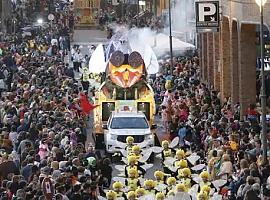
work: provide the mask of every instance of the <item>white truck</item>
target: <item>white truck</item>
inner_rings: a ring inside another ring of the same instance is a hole
[[[126,112],[112,112],[107,124],[103,125],[103,129],[105,130],[104,135],[104,141],[107,153],[114,153],[118,151],[116,150],[122,148],[119,146],[124,146],[126,142],[126,138],[129,136],[133,136],[135,144],[144,144],[140,145],[146,148],[154,146],[155,142],[155,136],[151,130],[156,128],[156,125],[152,125],[152,127],[150,127],[146,117],[143,112],[130,112],[124,111]]]

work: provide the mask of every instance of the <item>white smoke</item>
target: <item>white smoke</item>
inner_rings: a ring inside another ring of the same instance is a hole
[[[171,9],[172,29],[172,35],[177,37],[182,40],[186,42],[194,42],[195,32],[195,0],[171,0]]]
[[[169,38],[168,34],[164,33],[158,33],[155,31],[149,28],[138,28],[134,27],[130,29],[127,28],[127,26],[114,24],[114,25],[110,27],[113,29],[115,34],[112,39],[113,40],[118,40],[121,38],[127,38],[129,44],[132,50],[133,51],[137,51],[141,53],[142,55],[145,54],[146,49],[150,49],[146,46],[149,46],[153,49],[158,58],[164,57],[164,56],[169,54]],[[180,40],[176,38],[173,38],[173,49],[174,55],[178,55],[190,49],[194,49],[194,46],[191,45]]]
[[[158,33],[148,28],[134,28],[130,30],[129,29],[128,39],[131,46],[133,50],[135,50],[141,53],[141,52],[145,51],[145,46],[150,46],[154,51],[158,58],[159,57],[164,57],[170,50],[169,42],[169,38],[168,34],[160,33]],[[189,50],[194,49],[194,45],[186,43],[175,37],[173,37],[173,49],[174,55],[179,55],[183,53],[187,50]]]

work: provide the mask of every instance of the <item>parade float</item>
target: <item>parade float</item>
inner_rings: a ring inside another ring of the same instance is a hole
[[[118,112],[124,111],[137,112],[144,112],[150,126],[154,124],[155,105],[154,94],[153,90],[147,79],[148,70],[149,65],[155,65],[155,68],[158,68],[158,62],[145,64],[145,59],[149,60],[149,55],[143,55],[137,51],[134,51],[130,46],[127,38],[120,37],[119,36],[114,36],[104,52],[102,44],[98,46],[91,59],[89,65],[89,71],[93,73],[103,73],[104,80],[95,94],[94,103],[99,106],[94,111],[94,125],[93,132],[98,144],[104,137],[104,132],[103,127],[107,122],[110,116],[113,111]]]

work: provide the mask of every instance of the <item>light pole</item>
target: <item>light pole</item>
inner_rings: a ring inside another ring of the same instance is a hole
[[[14,17],[13,22],[13,32],[15,36],[16,33],[16,19]]]
[[[263,163],[266,164],[267,162],[267,146],[266,127],[266,94],[265,89],[266,89],[265,85],[265,81],[264,62],[264,47],[263,30],[263,26],[264,22],[263,17],[263,8],[267,0],[255,0],[257,4],[260,8],[260,42],[261,64],[261,95],[260,93],[261,99],[262,118],[261,122],[262,128],[261,136],[263,151]]]
[[[124,11],[123,0],[121,2],[121,18],[123,21],[123,15]]]
[[[138,28],[139,26],[139,15],[140,11],[139,0],[137,0],[136,11],[136,16],[135,14],[136,18],[136,22]]]
[[[172,43],[172,29],[171,14],[171,0],[169,0],[169,34],[170,50],[170,72],[172,76],[173,74],[173,58]]]

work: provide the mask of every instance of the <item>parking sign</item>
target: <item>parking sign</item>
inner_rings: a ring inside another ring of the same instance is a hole
[[[219,1],[198,1],[200,2],[196,2],[195,6],[196,10],[196,26],[198,31],[217,31],[219,28],[220,23],[219,14]]]

